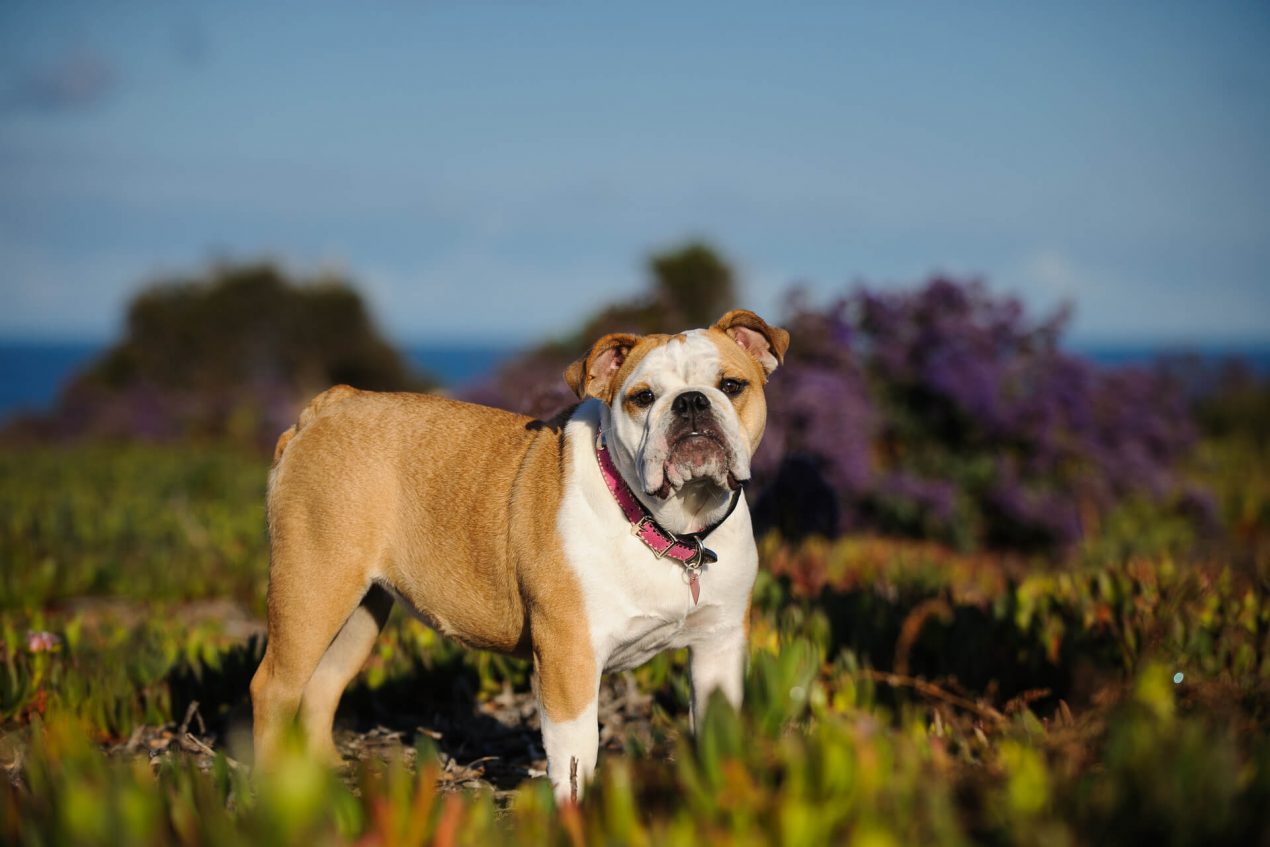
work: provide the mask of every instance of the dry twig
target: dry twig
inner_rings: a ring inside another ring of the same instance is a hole
[[[217,755],[216,751],[208,745],[190,733],[186,731],[182,737],[184,741],[195,747],[197,751],[213,757]],[[237,770],[243,768],[243,765],[227,755],[224,755],[225,762],[233,769]]]
[[[894,687],[910,688],[925,696],[943,701],[972,713],[982,718],[998,723],[1008,723],[1006,716],[990,705],[976,702],[955,694],[927,680],[899,674],[864,669],[859,671],[859,676]]]

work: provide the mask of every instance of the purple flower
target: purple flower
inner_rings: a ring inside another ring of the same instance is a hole
[[[841,526],[941,537],[961,543],[1031,548],[1067,546],[1081,537],[1084,509],[1105,510],[1132,493],[1165,500],[1179,483],[1173,468],[1196,436],[1182,392],[1159,375],[1142,371],[1101,371],[1058,347],[1067,314],[1063,310],[1039,322],[1030,322],[1017,299],[992,297],[981,282],[961,283],[941,276],[914,290],[877,292],[863,289],[817,310],[803,297],[791,298],[788,323],[794,341],[787,368],[773,379],[769,432],[777,433],[757,469],[765,476],[792,455],[819,468],[837,495]],[[832,389],[835,377],[853,390]]]

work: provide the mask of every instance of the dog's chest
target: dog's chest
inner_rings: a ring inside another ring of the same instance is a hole
[[[757,559],[748,512],[743,501],[729,519],[708,536],[705,543],[718,555],[718,561],[701,569],[699,603],[694,603],[684,566],[674,559],[658,559],[634,534],[603,480],[594,453],[596,419],[578,417],[569,424],[570,471],[556,520],[568,565],[577,580],[584,602],[587,626],[598,663],[606,672],[636,667],[664,650],[708,644],[718,632],[741,625],[748,609],[749,597],[757,570]]]
[[[593,638],[605,660],[605,670],[622,670],[638,666],[659,653],[687,645],[697,633],[697,626],[714,608],[715,602],[703,607],[692,603],[689,589],[679,565],[657,560],[643,551],[644,556],[618,556],[622,569],[612,568],[603,581],[611,588],[605,592],[599,584],[592,585],[587,604]]]
[[[636,667],[661,652],[705,642],[726,622],[734,622],[743,615],[756,568],[747,515],[738,515],[737,530],[710,539],[720,561],[701,570],[699,603],[694,604],[684,567],[672,559],[658,559],[620,522],[597,523],[593,512],[580,501],[571,504],[567,496],[562,518],[567,558],[582,588],[591,640],[606,672]]]

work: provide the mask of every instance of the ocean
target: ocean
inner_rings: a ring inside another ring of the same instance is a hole
[[[104,343],[80,342],[0,341],[0,421],[21,412],[46,410],[54,404],[63,385],[77,372],[110,346]],[[420,345],[401,348],[411,365],[437,378],[447,387],[462,386],[491,373],[518,349],[513,347],[441,345]]]
[[[19,341],[0,341],[0,421],[20,412],[46,410],[54,403],[61,388],[70,377],[107,348],[108,344],[96,342]],[[1160,357],[1193,354],[1206,362],[1233,358],[1245,361],[1258,373],[1270,376],[1270,343],[1245,345],[1212,345],[1189,348],[1139,344],[1074,346],[1071,351],[1108,366],[1149,365]],[[500,364],[517,353],[517,347],[443,345],[408,345],[402,350],[412,364],[436,377],[448,388],[462,386],[493,372]]]

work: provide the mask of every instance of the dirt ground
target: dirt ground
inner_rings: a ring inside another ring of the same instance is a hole
[[[364,716],[341,713],[336,722],[335,743],[347,763],[345,774],[353,786],[358,762],[401,760],[412,772],[417,766],[417,742],[426,737],[438,751],[442,789],[487,788],[502,802],[526,780],[546,777],[546,763],[533,694],[505,689],[497,696],[474,704],[469,711],[440,707],[421,715],[389,714],[383,722],[364,727]],[[635,750],[668,758],[672,755],[676,730],[656,732],[653,726],[654,696],[640,691],[632,675],[626,674],[605,679],[600,696],[601,749],[613,754]],[[232,746],[224,733],[210,729],[201,716],[198,702],[191,702],[181,722],[137,727],[126,741],[105,746],[106,754],[116,758],[146,757],[156,768],[170,756],[191,759],[202,769],[209,770],[217,752],[227,752]],[[230,755],[231,767],[250,767]]]

